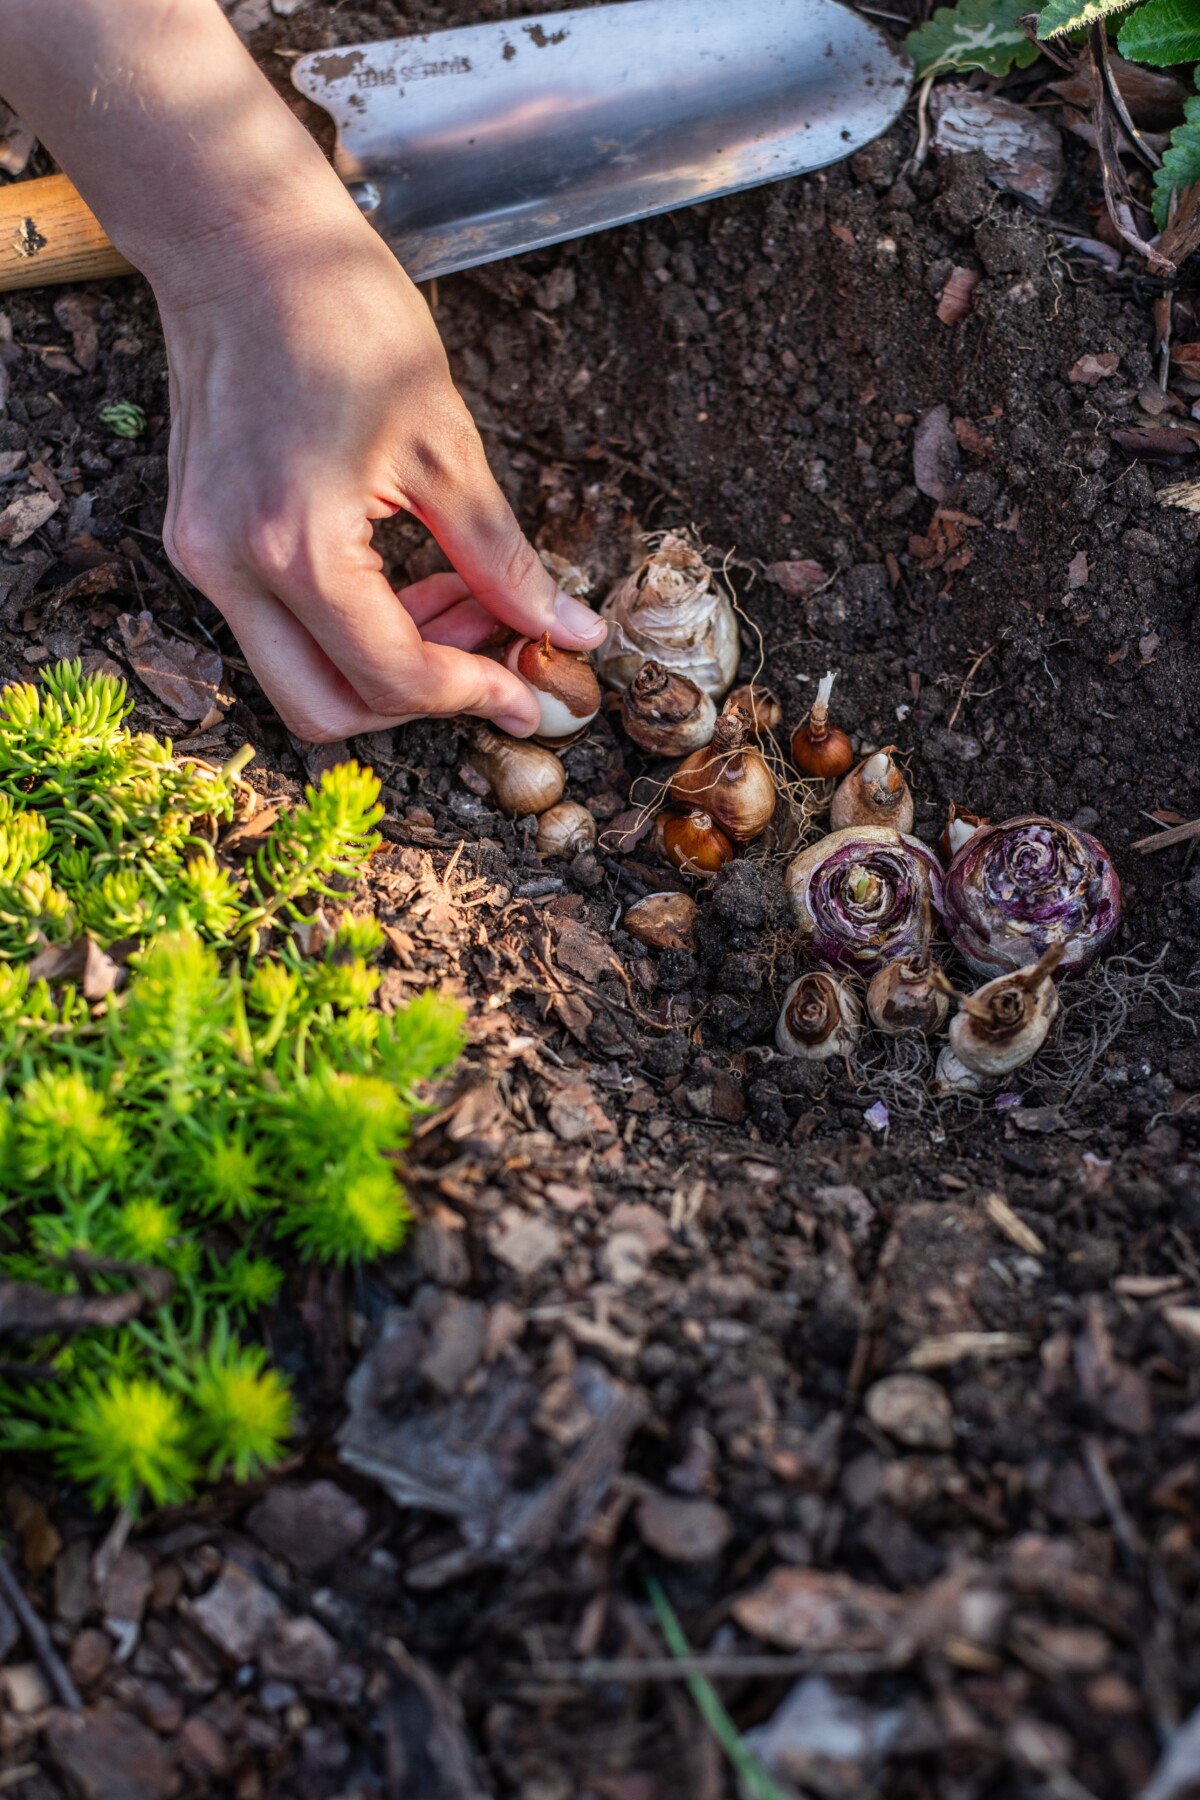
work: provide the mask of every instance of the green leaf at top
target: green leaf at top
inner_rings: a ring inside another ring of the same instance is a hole
[[[978,67],[995,76],[1006,74],[1011,68],[1028,66],[1038,55],[1037,46],[1029,40],[1018,21],[1028,10],[1028,0],[959,0],[955,7],[939,7],[928,21],[908,35],[905,45],[914,61],[918,78],[940,71]]]
[[[1173,64],[1200,61],[1200,0],[1149,0],[1123,22],[1118,35],[1118,44],[1122,55],[1131,60],[1160,67]]]
[[[1163,156],[1162,165],[1154,174],[1153,216],[1160,230],[1165,229],[1168,219],[1172,192],[1182,190],[1200,180],[1200,95],[1192,95],[1184,103],[1184,120],[1173,129],[1169,145]]]
[[[1137,0],[1049,0],[1038,16],[1037,39],[1044,41],[1087,26],[1128,9]]]

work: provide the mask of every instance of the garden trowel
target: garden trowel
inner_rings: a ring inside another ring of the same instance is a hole
[[[309,53],[293,67],[296,87],[331,114],[338,128],[334,162],[362,208],[414,279],[426,279],[828,165],[862,147],[890,126],[910,91],[910,65],[877,27],[835,0],[625,0],[609,4]],[[85,279],[127,267],[65,177],[55,176],[0,188],[0,289]]]

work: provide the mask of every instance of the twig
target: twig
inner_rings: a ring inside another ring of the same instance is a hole
[[[895,1659],[883,1654],[798,1654],[694,1654],[677,1658],[600,1658],[538,1662],[531,1668],[510,1671],[527,1682],[530,1675],[543,1684],[605,1684],[633,1685],[688,1680],[697,1677],[713,1680],[774,1680],[815,1673],[837,1676],[865,1675],[883,1672],[895,1666]]]
[[[40,1617],[27,1598],[5,1554],[0,1550],[0,1597],[5,1600],[17,1618],[29,1644],[60,1701],[66,1707],[75,1711],[83,1711],[82,1698],[58,1654]]]
[[[963,681],[953,710],[946,727],[947,731],[952,731],[967,697],[970,684],[982,664],[998,647],[993,643],[976,657]]]
[[[1111,1471],[1105,1450],[1099,1440],[1089,1437],[1084,1442],[1084,1458],[1089,1472],[1102,1500],[1114,1531],[1135,1569],[1140,1568],[1146,1549],[1145,1543],[1129,1515]]]
[[[1190,840],[1200,835],[1200,819],[1195,819],[1186,823],[1168,828],[1139,840],[1134,841],[1132,848],[1144,854],[1149,854]]]

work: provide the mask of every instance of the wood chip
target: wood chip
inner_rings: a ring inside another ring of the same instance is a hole
[[[984,1198],[984,1209],[989,1219],[1017,1247],[1030,1255],[1040,1257],[1046,1255],[1046,1247],[1038,1236],[1013,1210],[1000,1193],[991,1193]]]
[[[918,1370],[945,1368],[963,1360],[1000,1361],[1032,1355],[1036,1347],[1032,1339],[1022,1334],[1003,1331],[961,1331],[921,1340],[905,1359],[906,1366]]]
[[[1166,1308],[1163,1315],[1169,1325],[1191,1348],[1200,1349],[1200,1306],[1175,1306]]]

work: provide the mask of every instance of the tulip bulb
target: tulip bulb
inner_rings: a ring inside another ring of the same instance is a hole
[[[1064,955],[1064,946],[1054,943],[1033,966],[995,978],[970,995],[957,996],[960,1008],[950,1026],[950,1047],[962,1065],[986,1081],[1000,1078],[1028,1061],[1041,1049],[1060,1006],[1053,975]]]
[[[738,842],[747,842],[760,835],[773,818],[777,801],[776,783],[759,749],[746,741],[747,729],[741,715],[727,712],[718,717],[710,746],[688,756],[671,777],[670,790],[673,798],[685,804],[703,806],[728,836]]]
[[[772,733],[783,719],[783,706],[773,690],[752,682],[737,687],[727,695],[723,711],[740,713],[750,734],[760,739]]]
[[[609,635],[596,660],[604,681],[622,693],[644,662],[651,659],[690,679],[715,701],[727,691],[735,676],[740,653],[740,639],[732,600],[687,534],[667,532],[634,572],[609,592],[601,610],[609,625]]]
[[[512,818],[544,813],[560,800],[565,787],[566,775],[562,764],[552,752],[534,743],[512,738],[480,724],[473,732],[469,763],[484,779],[501,810]]]
[[[938,850],[944,864],[949,864],[957,853],[978,829],[989,823],[989,819],[958,807],[952,799],[949,804],[946,824],[938,841]]]
[[[627,908],[622,922],[626,931],[637,941],[653,949],[693,950],[695,946],[695,927],[698,911],[696,903],[689,895],[675,892],[662,892],[648,895]]]
[[[793,982],[787,989],[776,1029],[776,1045],[783,1053],[814,1060],[851,1056],[861,1034],[862,1018],[860,1002],[848,982],[820,971],[810,971]]]
[[[873,1025],[886,1036],[898,1036],[912,1032],[932,1036],[942,1027],[949,1009],[949,999],[945,991],[935,984],[929,964],[905,958],[881,966],[871,978],[867,993],[867,1010]]]
[[[601,698],[599,683],[585,654],[561,649],[551,644],[548,632],[540,639],[518,638],[508,647],[503,658],[504,665],[519,676],[533,690],[539,705],[539,737],[554,742],[562,742],[578,735],[595,717],[599,710]]]
[[[734,855],[734,849],[729,837],[704,810],[694,809],[686,813],[664,815],[660,818],[656,834],[658,845],[666,859],[685,874],[706,877],[715,875]]]
[[[813,778],[835,778],[845,775],[854,762],[854,753],[849,736],[842,729],[829,725],[828,708],[835,672],[829,672],[821,680],[808,719],[793,733],[791,744],[793,760],[800,772]],[[848,819],[844,823],[869,822]]]
[[[846,776],[835,791],[830,807],[830,824],[832,831],[857,826],[887,826],[902,833],[911,831],[914,818],[913,800],[905,778],[891,756],[894,746],[887,746],[868,757]]]
[[[575,802],[561,800],[541,814],[538,821],[536,844],[539,855],[545,858],[571,858],[580,852],[591,848],[596,843],[597,829],[593,814],[585,807]]]
[[[660,756],[682,756],[710,744],[718,715],[713,699],[685,676],[670,671],[661,663],[650,659],[642,664],[623,695],[621,705],[622,719],[629,737],[644,750]]]

